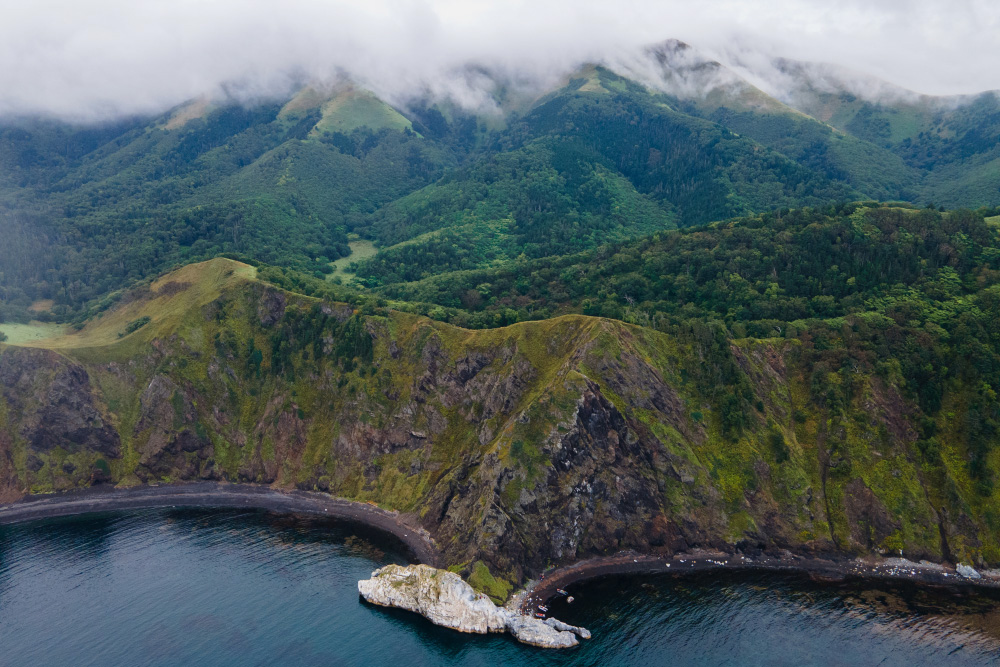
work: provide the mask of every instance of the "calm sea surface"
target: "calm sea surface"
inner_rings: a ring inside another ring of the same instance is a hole
[[[1000,595],[964,596],[905,587],[820,587],[798,578],[734,573],[707,574],[685,578],[608,578],[574,587],[577,603],[552,610],[563,620],[591,628],[595,638],[573,650],[549,651],[523,646],[506,637],[465,635],[436,627],[412,613],[371,607],[359,601],[355,583],[381,564],[404,561],[397,545],[360,528],[330,521],[233,510],[147,510],[48,520],[0,528],[0,666],[124,665],[394,665],[716,665],[1000,665]]]

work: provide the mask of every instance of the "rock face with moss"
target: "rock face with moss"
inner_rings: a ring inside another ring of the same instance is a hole
[[[372,578],[358,582],[359,593],[370,603],[404,609],[419,613],[438,625],[469,633],[509,632],[522,642],[545,648],[564,648],[578,645],[577,637],[590,638],[589,631],[551,619],[543,620],[522,615],[495,605],[486,595],[477,592],[456,574],[424,565],[388,565],[372,573]]]
[[[0,500],[105,482],[125,485],[198,479],[269,484],[278,488],[315,490],[400,511],[433,535],[447,564],[496,601],[545,567],[625,550],[667,554],[695,547],[750,551],[766,548],[851,555],[902,550],[909,559],[958,560],[984,565],[1000,564],[1000,491],[979,495],[967,471],[968,452],[959,437],[967,388],[949,390],[937,432],[941,463],[932,465],[921,455],[913,411],[892,376],[854,374],[850,404],[817,403],[809,397],[819,375],[803,361],[795,339],[722,341],[707,358],[706,347],[642,327],[594,317],[569,316],[489,330],[469,331],[405,313],[319,301],[256,281],[249,266],[215,259],[165,276],[73,335],[37,343],[35,347],[0,345]],[[747,409],[735,410],[707,369],[721,363]],[[146,317],[149,323],[119,338],[129,323]]]

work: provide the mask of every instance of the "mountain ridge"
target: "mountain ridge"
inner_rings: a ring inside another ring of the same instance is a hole
[[[9,241],[0,251],[1,319],[27,321],[32,303],[53,301],[52,319],[80,321],[113,291],[175,265],[230,253],[315,274],[331,275],[331,264],[349,255],[350,233],[387,247],[448,226],[447,243],[471,248],[460,262],[441,261],[442,239],[406,247],[407,267],[423,264],[437,271],[487,266],[521,256],[564,254],[654,231],[776,209],[864,199],[972,207],[1000,203],[1000,101],[984,94],[959,107],[931,112],[862,102],[844,90],[822,93],[845,109],[819,121],[768,95],[732,71],[678,42],[667,42],[617,64],[582,66],[549,90],[529,90],[506,74],[476,68],[463,75],[493,102],[474,112],[429,95],[392,106],[354,82],[301,88],[286,99],[244,105],[202,97],[155,118],[134,118],[103,126],[81,128],[39,118],[0,123],[0,230]],[[399,273],[406,280],[419,276],[412,267]]]
[[[791,549],[804,553],[857,554],[904,550],[908,557],[996,564],[1000,551],[990,519],[998,489],[978,488],[959,419],[945,413],[970,410],[975,380],[953,380],[931,427],[920,411],[924,402],[896,370],[867,365],[862,356],[842,375],[814,352],[820,329],[763,338],[733,338],[709,322],[663,332],[614,320],[575,314],[493,329],[467,330],[363,301],[352,305],[286,291],[266,282],[282,273],[220,258],[177,270],[138,290],[78,333],[25,346],[0,345],[0,486],[7,501],[20,495],[104,483],[128,485],[185,480],[245,481],[327,493],[408,513],[435,538],[447,564],[466,574],[484,566],[506,592],[546,567],[627,549],[663,555],[694,548]],[[847,319],[856,330],[887,325],[870,314]]]

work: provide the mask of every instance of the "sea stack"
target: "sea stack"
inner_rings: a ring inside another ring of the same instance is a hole
[[[585,629],[569,625],[552,618],[543,620],[523,615],[497,606],[486,596],[477,592],[455,573],[422,565],[389,565],[373,572],[371,578],[357,582],[359,592],[366,601],[374,604],[410,610],[421,614],[435,624],[464,632],[484,634],[490,632],[509,632],[521,642],[545,648],[568,648],[578,644],[578,637],[589,639],[591,634]]]

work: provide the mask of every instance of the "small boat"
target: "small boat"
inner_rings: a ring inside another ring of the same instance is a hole
[[[568,596],[568,592],[562,589],[556,588],[556,593],[561,596]]]
[[[569,596],[567,599],[567,603],[573,603],[575,599],[573,596]]]
[[[538,613],[535,613],[535,617],[540,619],[544,619],[546,616],[546,614],[540,612],[536,612]]]
[[[547,613],[549,609],[548,608],[548,607],[543,605],[539,605],[537,608],[539,612]]]

